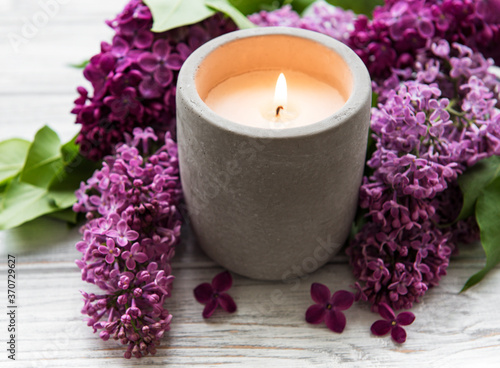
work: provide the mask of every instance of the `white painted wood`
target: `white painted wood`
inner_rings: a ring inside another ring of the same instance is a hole
[[[208,322],[201,317],[202,306],[193,299],[192,290],[199,283],[208,281],[222,269],[200,252],[188,230],[173,263],[176,280],[172,297],[165,303],[174,316],[172,327],[155,357],[127,361],[122,358],[123,348],[113,341],[102,342],[83,321],[80,290],[99,290],[81,281],[79,271],[73,261],[80,255],[73,246],[79,239],[78,229],[67,229],[65,225],[51,220],[44,220],[0,233],[0,276],[6,278],[6,253],[17,255],[18,339],[18,362],[7,361],[5,348],[6,328],[6,281],[0,281],[0,329],[2,338],[0,367],[217,367],[397,367],[500,367],[500,272],[496,269],[479,285],[463,294],[457,294],[468,277],[480,269],[484,261],[480,245],[463,247],[460,255],[453,258],[449,273],[438,288],[429,291],[423,302],[415,306],[416,322],[407,328],[408,341],[399,347],[389,339],[370,336],[369,327],[379,317],[371,312],[366,304],[357,304],[346,313],[348,324],[343,334],[332,333],[323,326],[308,325],[304,320],[304,312],[310,304],[309,290],[311,282],[321,282],[333,289],[348,288],[354,281],[345,256],[339,255],[317,272],[293,283],[255,281],[235,275],[231,292],[238,305],[238,311],[231,316],[218,311]],[[20,17],[31,17],[39,8],[38,1],[0,0],[0,139],[16,136],[31,138],[39,127],[47,122],[66,139],[76,132],[74,117],[69,114],[75,94],[74,89],[84,81],[80,71],[66,68],[65,64],[85,59],[97,50],[100,42],[111,35],[102,22],[123,8],[124,0],[105,0],[69,1],[52,21],[17,54],[11,51],[4,35],[17,29]]]

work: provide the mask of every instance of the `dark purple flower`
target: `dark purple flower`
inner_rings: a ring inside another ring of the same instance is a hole
[[[125,87],[119,94],[115,96],[114,95],[104,98],[104,104],[110,107],[114,118],[121,121],[121,120],[125,119],[128,114],[133,114],[136,119],[142,119],[142,116],[144,109],[141,103],[137,99],[137,93],[135,89],[131,87]]]
[[[142,96],[147,99],[156,99],[160,97],[164,91],[164,89],[160,84],[156,82],[153,76],[154,75],[146,75],[141,82],[138,88]]]
[[[116,73],[113,77],[110,86],[110,91],[113,96],[119,96],[125,89],[129,87],[134,88],[138,88],[137,87],[143,78],[142,72],[136,70],[132,70],[127,73]]]
[[[353,293],[343,290],[336,291],[331,297],[330,290],[325,285],[318,283],[313,283],[311,286],[311,298],[317,303],[309,307],[306,312],[305,318],[308,323],[314,324],[318,324],[324,321],[328,328],[334,332],[341,333],[344,329],[346,325],[346,318],[342,311],[349,309],[352,305],[354,301]]]
[[[128,67],[132,64],[133,60],[129,55],[130,47],[125,39],[117,35],[113,39],[112,45],[111,46],[110,53],[115,57],[116,61],[115,65],[117,73],[123,72]]]
[[[489,23],[496,23],[496,24],[500,23],[500,0],[478,0],[477,2],[476,9],[477,15]]]
[[[77,87],[77,92],[78,92],[80,96],[76,99],[74,101],[75,106],[73,110],[72,109],[72,113],[76,114],[82,110],[82,109],[85,105],[88,99],[88,91],[83,87]]]
[[[356,286],[358,290],[357,299],[364,299],[374,306],[383,302],[389,304],[395,309],[411,308],[414,302],[418,302],[429,288],[438,284],[441,278],[446,272],[455,243],[450,242],[451,236],[448,232],[445,233],[429,220],[419,220],[419,225],[408,230],[404,228],[395,228],[389,225],[391,218],[389,213],[385,219],[388,224],[373,222],[368,222],[356,236],[347,250],[355,277],[359,280]],[[417,211],[430,212],[429,205],[419,204],[423,207]],[[407,201],[408,205],[412,203],[411,199]]]
[[[159,140],[163,140],[166,133],[175,134],[175,93],[177,76],[182,63],[195,48],[213,38],[236,29],[233,21],[218,14],[195,25],[187,26],[161,33],[153,33],[151,29],[153,22],[151,11],[139,0],[130,0],[123,11],[107,23],[115,32],[112,43],[101,43],[101,52],[92,58],[84,71],[84,75],[93,85],[93,97],[81,88],[77,89],[80,96],[76,101],[72,113],[76,114],[76,123],[81,125],[81,130],[77,140],[82,154],[91,159],[97,160],[110,153],[115,145],[126,141],[126,135],[132,135],[133,129],[151,127]]]
[[[380,316],[384,318],[384,320],[379,320],[373,323],[371,327],[371,330],[374,335],[381,336],[386,335],[390,330],[392,339],[399,344],[406,342],[406,332],[402,326],[406,326],[412,324],[415,319],[414,313],[408,311],[400,313],[396,316],[393,310],[385,303],[378,304],[378,307]]]
[[[89,63],[84,70],[84,74],[85,78],[91,82],[94,89],[94,97],[101,98],[105,95],[108,81],[109,77],[112,76],[112,72],[115,65],[115,59],[113,55],[109,53],[103,53],[95,56],[91,58]]]
[[[491,46],[500,40],[500,32],[498,11],[500,4],[497,0],[465,0],[461,1],[453,0],[428,0],[424,1],[386,1],[384,5],[375,9],[372,21],[364,16],[359,16],[354,25],[354,29],[346,41],[363,60],[369,69],[372,79],[378,84],[383,84],[394,70],[408,67],[412,68],[419,54],[427,51],[430,44],[445,41],[449,43],[458,42],[464,44],[488,57],[493,57],[497,64],[500,60],[500,50]],[[439,54],[445,50],[438,50]]]
[[[167,85],[171,82],[173,77],[172,70],[179,70],[182,64],[182,60],[179,54],[172,53],[172,48],[167,40],[159,39],[154,43],[152,52],[146,52],[142,53],[138,60],[140,66],[145,72],[153,73],[155,81],[163,87]]]
[[[236,311],[237,307],[233,299],[226,291],[230,289],[232,285],[232,277],[228,270],[220,273],[213,278],[211,283],[203,283],[197,286],[194,290],[194,295],[197,301],[202,304],[206,304],[202,314],[204,318],[209,318],[219,306],[227,312],[232,313]]]

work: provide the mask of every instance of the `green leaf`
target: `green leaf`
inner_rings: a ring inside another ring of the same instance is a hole
[[[26,160],[19,176],[9,182],[7,186],[0,186],[0,230],[12,228],[46,214],[52,214],[61,219],[75,221],[75,217],[69,211],[62,211],[72,206],[77,201],[74,193],[82,181],[88,179],[97,168],[98,164],[87,159],[79,154],[79,148],[75,143],[76,137],[69,142],[61,146],[59,136],[48,127],[44,127],[37,132],[33,143],[27,151]]]
[[[98,164],[85,158],[78,153],[71,162],[65,165],[63,169],[55,176],[49,187],[48,197],[60,208],[64,208],[72,206],[76,201],[75,190],[79,188],[81,182],[87,180],[99,166]]]
[[[232,6],[236,7],[240,12],[246,15],[252,14],[259,11],[272,9],[273,10],[278,8],[281,6],[282,2],[274,0],[262,0],[258,1],[252,0],[229,0]],[[295,2],[302,2],[303,0],[295,0],[291,3],[295,8]],[[306,1],[312,1],[310,0],[304,0]]]
[[[4,243],[0,245],[0,251],[6,254],[10,252],[15,252],[15,254],[21,254],[29,252],[34,252],[51,247],[73,243],[78,229],[71,228],[61,221],[53,219],[49,216],[43,216],[23,224],[15,228],[7,230],[2,232]]]
[[[39,187],[17,180],[13,180],[2,195],[3,197],[0,207],[0,230],[12,228],[44,215],[60,212],[59,217],[56,213],[57,218],[75,221],[73,216],[68,213],[60,211],[69,208],[76,202],[75,191],[79,186],[80,182],[89,178],[97,167],[97,164],[84,158],[79,155],[73,162],[66,166],[64,170],[55,175],[48,188]]]
[[[48,216],[52,218],[67,222],[71,224],[75,224],[77,223],[78,213],[74,212],[71,207],[66,209],[62,210],[49,214]]]
[[[46,125],[37,132],[29,150],[20,178],[22,182],[42,188],[47,188],[54,176],[61,168],[63,164],[62,162],[60,148],[60,140],[57,134]]]
[[[1,211],[2,200],[4,193],[6,190],[9,183],[10,185],[10,181],[6,181],[5,184],[1,184],[0,187],[0,209]]]
[[[292,6],[295,11],[300,14],[306,13],[309,7],[317,1],[315,0],[293,0],[291,3]]]
[[[352,224],[351,223],[351,228],[349,236],[349,242],[353,240],[358,232],[362,231],[361,230],[368,221],[365,215],[369,212],[365,209],[360,208],[362,207],[358,207],[357,210],[355,217]]]
[[[74,192],[79,186],[80,182],[85,180],[91,176],[96,167],[96,164],[86,159],[79,154],[79,149],[75,142],[76,142],[77,135],[73,139],[60,147],[60,152],[62,163],[60,168],[53,177],[49,185],[49,196],[59,208],[64,208],[72,206],[76,202],[76,198]],[[90,163],[92,169],[89,170],[82,166]]]
[[[204,4],[202,0],[144,0],[144,2],[149,8],[153,17],[153,23],[152,32],[162,32],[182,26],[196,23],[205,19],[215,14],[214,10],[210,9]]]
[[[378,105],[379,94],[375,92],[373,92],[372,95],[372,102],[371,106],[373,107],[377,107]]]
[[[496,177],[490,184],[486,186],[477,200],[476,209],[476,219],[480,229],[481,243],[486,255],[486,264],[483,269],[472,276],[466,283],[461,291],[462,292],[481,281],[487,273],[497,265],[500,261],[500,177]]]
[[[63,162],[66,165],[74,161],[77,156],[78,156],[79,152],[79,148],[77,144],[76,145],[76,140],[78,136],[78,133],[74,138],[65,144],[61,146],[61,154]]]
[[[231,18],[240,29],[252,28],[256,27],[252,22],[227,0],[205,0],[205,5],[213,9],[221,12],[225,14]]]
[[[69,64],[70,67],[78,69],[83,69],[88,65],[90,61],[89,60],[85,60],[81,62],[76,64]]]
[[[367,148],[365,158],[365,166],[363,175],[368,177],[372,175],[374,170],[374,169],[368,166],[367,164],[368,160],[370,160],[373,154],[376,150],[376,142],[373,136],[374,134],[371,128],[369,128],[368,133],[367,144]]]
[[[23,166],[30,146],[30,142],[20,139],[12,139],[0,142],[0,186],[1,186],[14,177],[20,172]]]
[[[0,207],[0,230],[9,229],[48,213],[58,210],[54,202],[47,197],[47,189],[38,187],[18,180],[13,180],[8,186],[3,196],[2,203]]]
[[[357,14],[363,14],[367,15],[371,18],[372,13],[375,7],[379,5],[383,5],[385,1],[381,0],[360,0],[356,1],[348,0],[327,0],[327,2],[333,5],[341,7],[345,9],[349,9],[353,10]]]
[[[474,214],[474,207],[478,198],[481,194],[484,188],[491,182],[500,175],[500,156],[492,156],[492,157],[479,161],[477,164],[470,168],[457,179],[463,195],[463,205],[460,213],[456,221],[465,219]]]

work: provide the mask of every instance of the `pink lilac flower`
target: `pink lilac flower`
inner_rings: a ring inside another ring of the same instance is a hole
[[[311,298],[317,303],[310,306],[306,311],[305,318],[308,323],[314,324],[318,324],[324,321],[328,328],[333,331],[339,333],[343,332],[346,325],[346,318],[342,311],[349,309],[352,305],[354,301],[354,295],[348,291],[342,290],[337,291],[331,296],[330,291],[325,285],[318,283],[313,283],[311,286]]]
[[[346,10],[338,6],[333,6],[325,2],[318,1],[318,2],[313,3],[308,12],[302,18],[299,24],[300,28],[311,30],[330,36],[342,42],[347,43],[351,33],[354,29],[354,22],[356,18],[355,13],[349,10]]]
[[[292,27],[298,27],[300,23],[300,17],[292,8],[289,4],[270,12],[264,10],[257,13],[253,14],[248,17],[250,21],[257,25],[261,27],[283,26]]]
[[[379,310],[379,314],[385,319],[374,322],[371,327],[371,330],[374,335],[383,336],[390,332],[391,332],[391,337],[395,342],[400,344],[406,342],[406,330],[401,326],[407,326],[413,323],[415,319],[414,313],[408,311],[400,313],[396,316],[393,310],[385,303],[381,303],[378,308]]]
[[[102,245],[98,247],[99,252],[104,255],[105,255],[105,261],[110,264],[111,264],[115,261],[115,257],[118,257],[120,254],[120,249],[116,248],[114,240],[110,238],[109,237],[106,241],[106,246]]]
[[[125,251],[123,252],[121,257],[125,260],[126,260],[126,266],[129,270],[133,270],[136,266],[136,262],[140,263],[144,263],[148,260],[148,256],[144,253],[139,251],[141,246],[138,242],[137,242],[132,245],[130,251]]]
[[[277,26],[283,26],[299,28],[310,30],[325,34],[345,43],[347,42],[351,31],[354,31],[354,21],[356,16],[352,11],[333,6],[325,2],[314,2],[311,6],[308,12],[302,18],[292,9],[291,5],[286,5],[276,10],[269,12],[263,11],[250,15],[248,18],[255,24],[262,27]]]
[[[120,219],[116,225],[116,230],[111,230],[107,232],[107,235],[115,239],[119,246],[124,247],[131,243],[129,242],[136,240],[139,236],[139,232],[129,229],[126,221]]]
[[[211,283],[203,283],[197,286],[194,290],[195,299],[200,303],[205,305],[205,307],[202,314],[203,318],[210,318],[217,308],[219,306],[228,313],[233,313],[236,311],[237,307],[233,299],[226,291],[230,289],[232,285],[232,275],[227,271],[218,274],[213,278]]]
[[[84,281],[97,285],[102,291],[99,295],[82,292],[84,303],[82,313],[88,315],[88,323],[105,341],[111,337],[127,346],[124,356],[128,358],[154,354],[162,336],[169,330],[172,316],[162,304],[169,297],[173,279],[170,263],[180,236],[181,219],[177,208],[181,199],[177,152],[177,147],[167,132],[163,145],[156,151],[150,143],[159,141],[152,132],[136,128],[134,137],[130,137],[129,142],[117,146],[115,155],[106,157],[101,168],[75,192],[78,200],[72,209],[85,213],[88,221],[81,229],[83,239],[75,246],[82,254],[82,258],[76,261]]]

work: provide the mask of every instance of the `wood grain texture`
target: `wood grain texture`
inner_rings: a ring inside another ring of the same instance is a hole
[[[171,330],[154,357],[128,361],[122,358],[123,348],[113,341],[102,342],[83,321],[80,290],[100,291],[82,281],[74,260],[80,256],[73,246],[79,239],[78,230],[50,220],[42,220],[8,231],[0,232],[0,275],[5,279],[7,266],[5,254],[17,255],[18,347],[18,362],[9,362],[5,351],[6,325],[5,302],[0,302],[1,367],[261,367],[473,367],[500,367],[500,273],[497,268],[479,285],[463,294],[457,294],[468,277],[482,267],[485,258],[479,245],[464,247],[459,256],[453,258],[448,274],[439,287],[430,290],[424,300],[413,309],[418,319],[408,329],[408,341],[400,347],[388,339],[371,336],[369,326],[379,317],[371,312],[366,304],[357,304],[346,313],[348,324],[343,334],[332,333],[323,326],[308,325],[304,320],[304,312],[310,304],[309,290],[311,282],[321,282],[333,289],[344,289],[354,282],[346,257],[342,253],[314,274],[287,283],[255,281],[236,275],[231,293],[239,307],[234,316],[218,312],[207,322],[201,316],[202,306],[193,299],[192,290],[199,283],[208,281],[222,269],[199,250],[189,230],[184,230],[184,240],[179,247],[173,266],[176,278],[172,297],[165,304],[174,316]],[[37,0],[1,0],[0,12],[0,139],[16,136],[32,138],[36,130],[47,122],[67,140],[78,130],[70,113],[76,86],[85,83],[80,71],[68,68],[67,64],[81,61],[97,51],[100,41],[112,36],[103,21],[118,12],[125,4],[124,0],[103,0],[68,1],[45,27],[16,53],[5,36],[10,32],[17,32],[24,17],[31,17],[41,9]],[[1,281],[0,300],[6,301],[6,281]]]

